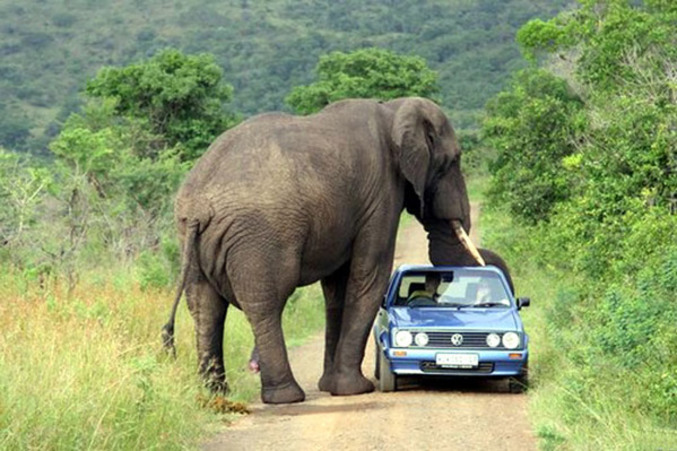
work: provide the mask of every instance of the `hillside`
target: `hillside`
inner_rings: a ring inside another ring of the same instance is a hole
[[[145,58],[166,47],[175,47],[187,53],[212,52],[224,69],[226,80],[235,87],[234,101],[228,108],[245,115],[284,108],[283,100],[293,86],[307,83],[313,79],[313,69],[320,55],[335,50],[352,50],[363,47],[378,46],[402,53],[421,55],[440,75],[441,99],[460,127],[474,127],[474,112],[503,87],[509,73],[523,64],[513,37],[518,27],[533,17],[549,18],[565,7],[569,0],[371,0],[312,0],[232,1],[189,0],[182,2],[160,0],[107,2],[102,0],[26,0],[20,3],[0,0],[0,145],[16,149],[40,149],[58,131],[60,122],[79,105],[78,94],[87,78],[92,77],[103,65],[122,65]]]

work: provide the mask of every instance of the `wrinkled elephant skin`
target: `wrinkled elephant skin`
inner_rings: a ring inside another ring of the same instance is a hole
[[[222,350],[224,322],[229,304],[243,310],[253,329],[257,351],[262,384],[262,400],[271,404],[303,401],[304,393],[294,378],[288,362],[280,318],[286,301],[296,287],[321,281],[326,305],[326,333],[324,371],[318,387],[335,395],[350,395],[373,391],[373,385],[360,371],[370,327],[392,270],[395,240],[400,214],[405,207],[423,223],[459,221],[465,230],[470,230],[469,201],[460,168],[460,151],[454,131],[441,109],[428,99],[405,98],[386,102],[367,100],[346,100],[329,105],[319,113],[305,117],[275,113],[259,115],[222,134],[194,166],[180,189],[175,203],[175,215],[183,248],[182,282],[176,302],[185,288],[189,309],[195,321],[200,370],[213,390],[226,390]],[[173,345],[173,314],[165,329],[165,344]],[[439,232],[448,243],[459,243],[450,227]]]

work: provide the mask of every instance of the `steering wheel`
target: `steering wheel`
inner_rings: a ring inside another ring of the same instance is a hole
[[[411,299],[407,302],[407,305],[411,307],[430,306],[434,306],[438,304],[432,299],[428,297],[420,296],[418,296]]]

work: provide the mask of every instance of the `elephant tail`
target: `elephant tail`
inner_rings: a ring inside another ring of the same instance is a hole
[[[185,290],[189,272],[195,256],[196,239],[199,231],[199,221],[194,221],[188,225],[187,235],[184,245],[181,272],[174,301],[168,322],[163,326],[162,333],[163,347],[175,357],[176,353],[174,342],[174,329],[176,312],[181,298]]]

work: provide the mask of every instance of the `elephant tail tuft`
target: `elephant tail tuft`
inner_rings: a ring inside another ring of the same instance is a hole
[[[176,351],[174,343],[174,330],[176,313],[178,305],[186,287],[189,271],[195,257],[196,238],[199,232],[200,226],[199,220],[194,220],[189,223],[183,251],[182,264],[180,277],[175,297],[169,319],[162,329],[162,334],[163,346],[165,350],[171,353],[174,358],[176,355]]]

